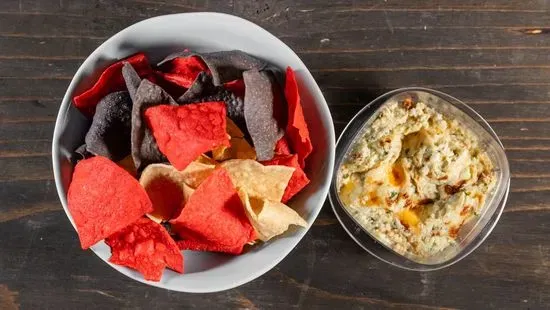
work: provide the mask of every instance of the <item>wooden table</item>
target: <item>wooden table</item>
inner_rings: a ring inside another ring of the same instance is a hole
[[[336,0],[315,1],[135,0],[131,1],[1,0],[0,5],[0,309],[159,308],[331,308],[335,309],[368,308],[541,308],[550,306],[550,115],[550,27],[549,3],[543,0],[491,1],[486,0],[394,1],[373,0],[369,1]],[[314,226],[294,251],[275,268],[257,280],[236,289],[216,294],[200,295],[183,294],[149,287],[128,279],[105,264],[90,251],[80,251],[76,236],[59,203],[52,175],[50,149],[55,117],[62,97],[73,74],[90,52],[111,35],[137,21],[156,15],[192,11],[221,11],[245,17],[266,28],[296,51],[313,73],[329,103],[338,134],[355,112],[379,94],[398,87],[421,86],[438,89],[464,100],[487,119],[502,139],[510,161],[513,178],[509,200],[499,224],[483,245],[466,259],[447,269],[429,273],[408,272],[394,268],[370,256],[353,242],[337,222],[327,201]]]

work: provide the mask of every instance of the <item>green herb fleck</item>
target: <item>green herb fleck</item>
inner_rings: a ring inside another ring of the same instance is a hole
[[[394,191],[393,190],[390,194],[390,199],[392,199],[398,195],[398,192]]]

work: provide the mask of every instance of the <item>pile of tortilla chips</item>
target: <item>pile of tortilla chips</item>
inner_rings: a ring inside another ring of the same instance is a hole
[[[241,51],[226,51],[201,54],[186,51],[169,56],[156,65],[151,65],[146,56],[140,53],[117,62],[106,68],[93,86],[74,98],[74,106],[92,121],[83,145],[75,151],[76,164],[68,193],[68,206],[77,228],[82,248],[87,249],[103,239],[111,249],[111,262],[138,270],[148,280],[159,282],[165,267],[180,273],[184,271],[183,250],[222,252],[237,255],[258,242],[265,242],[285,232],[291,224],[306,227],[304,219],[286,204],[310,182],[304,171],[312,146],[303,113],[294,72],[290,67],[284,72]]]

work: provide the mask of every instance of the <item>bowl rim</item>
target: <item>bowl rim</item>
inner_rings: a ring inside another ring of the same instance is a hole
[[[376,108],[366,121],[369,121],[387,101],[402,93],[409,92],[425,92],[431,95],[436,96],[459,109],[464,108],[478,118],[477,120],[471,119],[478,122],[481,120],[483,129],[493,138],[502,151],[503,157],[503,162],[506,173],[502,180],[501,186],[503,191],[500,201],[496,201],[497,205],[482,228],[475,237],[482,237],[477,240],[472,240],[473,245],[464,252],[460,251],[455,255],[448,259],[440,263],[430,264],[419,262],[412,260],[406,256],[398,253],[385,244],[381,243],[364,228],[357,221],[343,206],[337,196],[336,185],[336,177],[339,163],[335,161],[332,184],[329,193],[329,199],[333,212],[341,225],[351,238],[362,248],[370,254],[382,261],[401,269],[413,271],[434,271],[448,267],[458,262],[468,256],[480,246],[492,232],[499,220],[502,214],[508,198],[511,178],[508,158],[504,150],[504,147],[497,134],[487,121],[476,111],[464,102],[450,95],[440,91],[428,88],[414,86],[399,88],[386,92],[373,99],[356,113],[347,124],[342,131],[336,143],[337,153],[342,145],[341,139],[351,126],[364,111],[372,107],[373,104],[380,103],[380,107]],[[351,221],[356,226],[376,243],[381,245],[384,251],[388,251],[394,255],[405,259],[418,268],[403,265],[389,260],[380,256],[374,251],[363,244],[346,225],[341,217],[346,215]],[[460,104],[460,107],[456,107],[454,103],[449,102],[448,99],[452,100]],[[343,215],[339,214],[341,211]]]
[[[265,274],[287,257],[308,232],[326,202],[332,178],[335,156],[335,147],[336,143],[334,126],[329,108],[320,88],[307,67],[296,53],[284,42],[260,26],[248,20],[234,15],[214,12],[190,12],[184,13],[166,14],[145,19],[132,24],[112,35],[90,53],[74,74],[62,99],[56,118],[52,140],[52,166],[57,194],[67,217],[76,232],[76,227],[68,208],[61,175],[60,159],[61,157],[60,138],[71,103],[73,94],[80,82],[77,78],[81,77],[86,68],[93,66],[92,61],[100,55],[106,47],[118,41],[125,35],[132,32],[138,25],[152,23],[165,18],[185,18],[191,16],[201,18],[213,18],[224,19],[229,22],[234,22],[255,30],[269,40],[273,40],[284,49],[301,65],[303,78],[312,82],[310,90],[318,98],[313,102],[318,108],[321,122],[326,125],[327,145],[327,154],[325,155],[326,173],[319,177],[326,181],[319,182],[319,201],[317,205],[309,214],[311,219],[306,228],[294,231],[292,243],[262,267],[246,276],[227,285],[217,285],[204,289],[185,288],[171,287],[161,282],[144,281],[143,277],[136,277],[130,272],[124,272],[118,268],[127,268],[122,266],[116,266],[107,260],[100,257],[94,248],[97,244],[90,248],[100,259],[119,272],[133,280],[149,285],[169,290],[190,293],[207,293],[223,291],[243,285]]]

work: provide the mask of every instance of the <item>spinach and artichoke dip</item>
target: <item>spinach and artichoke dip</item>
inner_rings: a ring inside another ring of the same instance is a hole
[[[495,185],[495,175],[493,164],[473,133],[457,120],[448,118],[425,104],[408,99],[402,102],[393,101],[386,104],[373,121],[355,140],[337,174],[337,184],[340,198],[348,212],[372,235],[396,252],[410,257],[427,258],[454,244],[461,226],[479,214]]]

